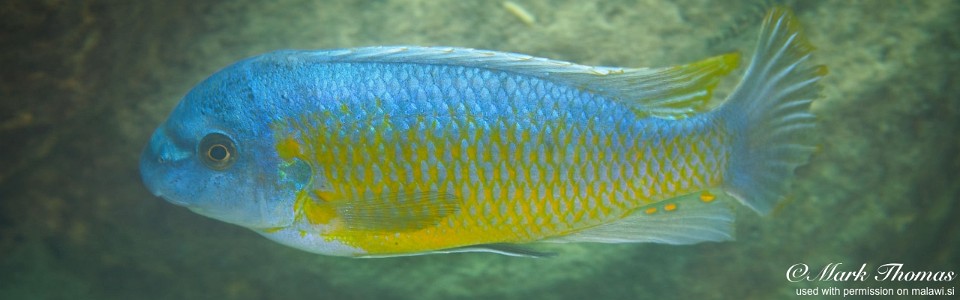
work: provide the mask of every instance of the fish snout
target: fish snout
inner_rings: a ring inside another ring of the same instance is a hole
[[[172,175],[176,172],[177,166],[192,156],[192,152],[182,149],[175,144],[166,133],[164,127],[160,127],[152,136],[149,142],[143,151],[140,158],[140,172],[143,183],[152,194],[158,197],[161,197],[175,204],[182,205],[187,204],[169,197],[165,191],[173,184]]]

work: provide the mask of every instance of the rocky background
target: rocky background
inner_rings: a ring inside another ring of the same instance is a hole
[[[791,264],[806,263],[816,270],[829,263],[843,263],[839,270],[856,270],[865,262],[870,270],[883,263],[903,263],[909,271],[960,271],[960,179],[960,77],[959,2],[947,0],[913,1],[785,1],[795,10],[817,50],[815,60],[830,67],[830,75],[823,80],[823,97],[812,108],[820,118],[822,146],[809,165],[800,168],[789,200],[770,216],[762,217],[740,207],[736,241],[680,247],[661,245],[553,245],[559,256],[547,259],[522,259],[486,254],[455,254],[386,259],[348,259],[315,255],[272,243],[243,228],[205,218],[151,196],[139,181],[138,157],[151,132],[194,84],[234,60],[283,47],[308,49],[400,44],[459,46],[517,52],[592,65],[659,66],[678,64],[732,50],[750,52],[765,8],[754,1],[640,1],[515,0],[537,19],[529,25],[495,1],[253,1],[8,0],[0,3],[0,299],[396,299],[505,298],[540,299],[663,298],[698,299],[783,299],[806,287],[956,287],[959,282],[788,282],[784,276]]]

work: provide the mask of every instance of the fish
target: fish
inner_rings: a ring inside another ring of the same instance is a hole
[[[680,245],[733,240],[736,203],[765,216],[783,201],[797,167],[807,163],[816,148],[816,117],[809,111],[828,69],[810,62],[813,48],[789,8],[777,6],[766,15],[755,50],[739,82],[725,99],[713,99],[717,83],[739,67],[740,53],[732,52],[677,66],[646,68],[588,66],[513,53],[448,47],[385,46],[326,50],[281,50],[247,58],[219,70],[192,88],[153,134],[139,159],[143,184],[153,195],[207,217],[245,227],[275,242],[318,254],[351,257],[384,257],[463,252],[487,252],[516,256],[541,257],[553,254],[533,250],[540,243],[658,243]]]

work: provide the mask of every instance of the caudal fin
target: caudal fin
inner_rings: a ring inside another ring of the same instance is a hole
[[[801,33],[799,24],[789,9],[782,7],[775,7],[767,14],[760,35],[760,40],[743,79],[719,111],[727,122],[734,139],[725,184],[725,190],[745,205],[762,214],[768,213],[782,197],[796,167],[806,162],[814,149],[812,133],[815,125],[815,117],[809,111],[810,104],[817,96],[819,89],[817,83],[826,73],[826,66],[809,66],[808,59],[813,48]]]

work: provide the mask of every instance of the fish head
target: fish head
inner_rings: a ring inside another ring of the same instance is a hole
[[[248,60],[239,62],[216,73],[193,88],[180,102],[165,122],[155,130],[140,159],[141,176],[145,185],[154,195],[208,217],[254,229],[263,229],[289,226],[294,220],[294,205],[297,193],[310,179],[310,167],[298,159],[292,162],[281,160],[277,155],[268,121],[269,109],[258,105],[256,101],[265,102],[255,94],[264,79],[253,77],[255,65]]]

